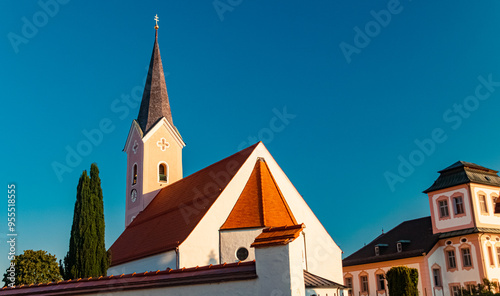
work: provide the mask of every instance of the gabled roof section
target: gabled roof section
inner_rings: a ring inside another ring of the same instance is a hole
[[[156,30],[154,44],[147,77],[137,120],[144,134],[145,134],[164,116],[173,127],[173,122],[166,85],[159,47],[158,42],[158,30]]]
[[[266,247],[280,245],[285,245],[291,242],[297,238],[305,227],[304,223],[299,225],[286,226],[278,227],[270,227],[263,230],[262,233],[257,236],[255,240],[251,245],[251,247],[259,248],[260,247]]]
[[[343,260],[343,267],[362,264],[386,261],[413,257],[422,256],[423,253],[428,253],[439,240],[439,234],[433,235],[432,228],[431,216],[413,220],[405,221],[388,232],[381,235],[367,245]],[[402,244],[402,252],[397,251],[397,243],[403,241],[410,241]],[[383,246],[388,245],[385,247],[379,247],[380,254],[376,257],[375,252],[375,245]]]
[[[423,192],[426,193],[458,185],[470,183],[475,183],[487,185],[500,187],[500,177],[496,174],[499,172],[473,163],[462,161],[457,161],[457,162],[438,172],[440,175],[433,185]]]
[[[142,258],[175,249],[186,239],[235,175],[259,143],[257,143],[237,153],[163,188],[143,211],[139,213],[110,248],[112,259],[111,266],[113,266]],[[222,171],[227,178],[218,178],[213,176],[218,176]]]
[[[263,158],[259,158],[256,163],[252,172],[241,194],[227,219],[220,229],[232,229],[287,226],[296,225],[297,223],[283,195]]]

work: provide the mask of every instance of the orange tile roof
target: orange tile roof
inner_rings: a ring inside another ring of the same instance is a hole
[[[265,247],[277,245],[285,245],[296,239],[300,234],[305,225],[301,224],[297,225],[278,227],[272,227],[264,229],[262,233],[256,237],[255,242],[250,246],[256,248],[261,247]]]
[[[221,229],[234,229],[264,227],[275,227],[289,225],[289,226],[297,224],[297,223],[270,171],[269,168],[263,158],[259,158],[256,163],[252,173],[243,190],[239,198]]]
[[[152,255],[175,249],[187,238],[208,210],[256,147],[258,143],[182,179],[162,189],[146,208],[134,219],[110,248],[112,259],[111,266],[113,266]]]

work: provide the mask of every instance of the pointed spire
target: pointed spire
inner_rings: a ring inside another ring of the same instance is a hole
[[[163,68],[160,53],[158,42],[158,26],[156,23],[155,30],[155,39],[147,77],[144,90],[141,104],[137,120],[144,134],[147,132],[164,116],[173,127],[173,122],[171,113]],[[157,22],[157,17],[154,18]]]

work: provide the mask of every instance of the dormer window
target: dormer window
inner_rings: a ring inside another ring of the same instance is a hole
[[[399,253],[403,251],[403,244],[408,244],[412,241],[408,240],[399,240],[397,243],[397,252]]]
[[[379,256],[380,254],[380,248],[386,247],[389,245],[385,244],[378,244],[376,245],[375,246],[375,256]]]

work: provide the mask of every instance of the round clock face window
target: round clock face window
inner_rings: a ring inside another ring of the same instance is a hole
[[[131,196],[130,197],[132,202],[135,202],[137,198],[137,192],[134,188],[131,192]]]
[[[236,255],[238,259],[238,260],[243,261],[247,259],[249,254],[249,253],[247,249],[243,247],[242,247],[237,250]]]

